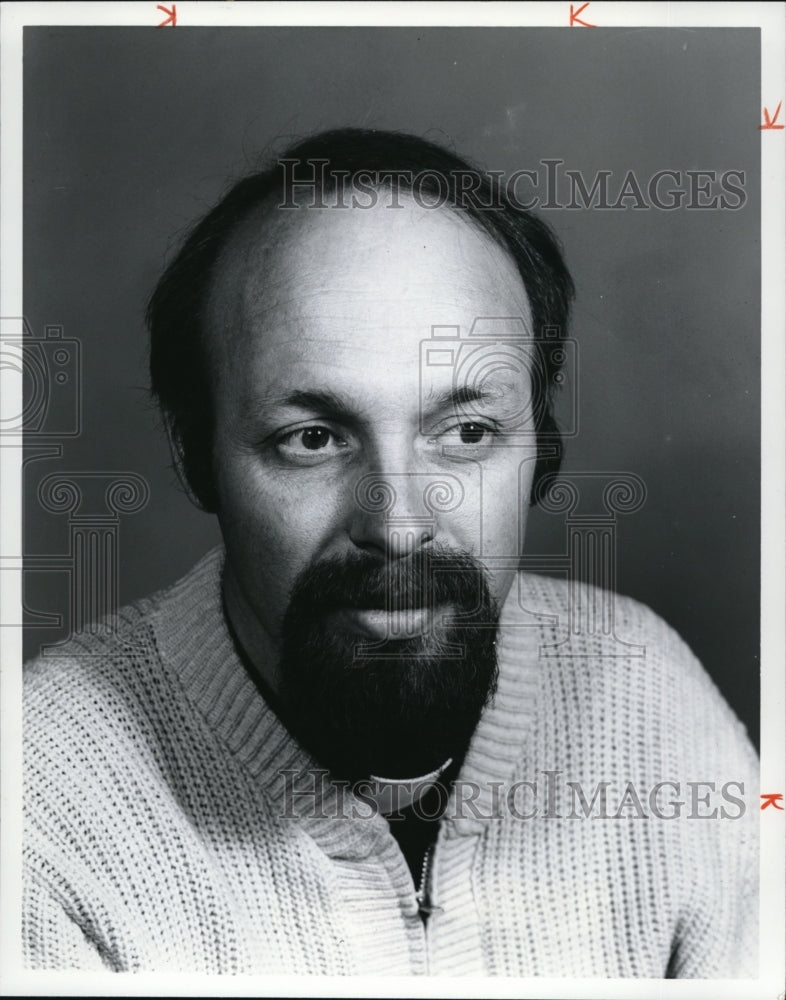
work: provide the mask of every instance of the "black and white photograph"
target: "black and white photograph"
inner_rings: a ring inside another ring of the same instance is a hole
[[[149,991],[149,995],[342,995],[774,997],[783,979],[784,883],[783,4],[19,4],[3,9],[2,437],[3,987],[28,995]]]

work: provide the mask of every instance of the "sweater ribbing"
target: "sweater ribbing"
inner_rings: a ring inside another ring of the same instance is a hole
[[[569,586],[547,577],[521,575],[502,613],[499,687],[473,738],[439,833],[432,870],[432,902],[441,907],[422,928],[410,872],[384,818],[318,774],[319,766],[293,741],[238,661],[223,618],[220,597],[221,550],[215,550],[170,589],[120,611],[113,634],[73,638],[57,655],[40,658],[25,668],[25,874],[24,947],[29,967],[242,973],[642,976],[735,976],[756,974],[758,766],[742,727],[684,643],[654,613],[630,599],[615,599],[616,634],[633,645],[611,647],[603,637],[578,635],[565,647]],[[589,797],[605,781],[613,815],[629,783],[643,797],[660,781],[675,781],[688,802],[695,782],[715,783],[706,812],[725,805],[728,817],[671,819],[639,816],[633,802],[619,818],[585,818],[571,781]],[[537,784],[539,799],[552,781],[561,801],[527,819],[534,802],[532,788],[520,783],[510,805],[510,789],[523,781]],[[717,793],[730,781],[744,784],[743,815]]]

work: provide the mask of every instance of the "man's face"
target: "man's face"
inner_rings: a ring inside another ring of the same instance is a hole
[[[225,599],[237,635],[270,685],[278,690],[282,626],[296,579],[315,565],[361,557],[380,566],[408,560],[425,549],[472,555],[485,568],[492,597],[501,605],[510,589],[520,548],[536,450],[532,428],[526,346],[474,345],[467,340],[475,317],[522,317],[531,334],[529,303],[514,262],[491,239],[450,209],[426,210],[409,201],[393,210],[381,201],[375,209],[279,210],[276,220],[250,219],[236,236],[219,266],[209,307],[210,353],[215,369],[214,467],[219,499],[219,517],[226,546]],[[428,632],[435,613],[452,609],[333,609],[333,623],[358,642]],[[459,328],[455,336],[427,351],[434,326]]]

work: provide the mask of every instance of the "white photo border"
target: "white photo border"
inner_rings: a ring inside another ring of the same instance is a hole
[[[3,627],[0,682],[2,775],[0,863],[2,876],[0,988],[6,995],[245,996],[395,996],[572,997],[755,998],[783,996],[786,882],[784,813],[770,808],[761,814],[760,976],[758,980],[629,980],[388,978],[236,977],[189,975],[43,973],[24,971],[21,962],[21,677],[22,637],[20,628]],[[785,250],[786,182],[784,130],[761,130],[762,184],[761,328],[762,332],[762,462],[761,693],[761,790],[775,792],[786,791],[784,686],[786,581],[786,447]],[[148,26],[167,16],[155,2],[97,3],[19,3],[0,8],[0,44],[2,151],[0,166],[0,316],[22,316],[22,32],[28,25],[85,25]],[[178,2],[178,24],[224,27],[275,25],[474,26],[561,26],[569,31],[570,3],[280,3]],[[761,29],[761,104],[772,113],[785,96],[786,40],[783,3],[593,3],[582,14],[603,27],[752,27]],[[22,451],[17,446],[0,448],[1,503],[0,554],[12,571],[0,573],[0,624],[20,620],[22,536]],[[22,383],[3,373],[2,414],[21,412]]]

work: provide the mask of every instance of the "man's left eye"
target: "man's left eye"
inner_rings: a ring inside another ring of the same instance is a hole
[[[445,430],[439,437],[444,444],[453,445],[475,446],[490,443],[497,430],[487,424],[474,421],[464,421]]]
[[[476,423],[470,422],[471,423],[462,424],[459,429],[459,435],[463,444],[478,444],[489,432],[488,428]]]
[[[310,427],[297,432],[297,440],[305,449],[313,451],[324,449],[330,442],[332,435],[330,431],[324,427]]]

